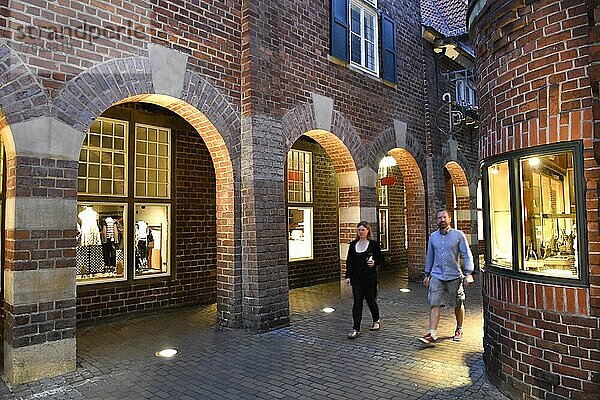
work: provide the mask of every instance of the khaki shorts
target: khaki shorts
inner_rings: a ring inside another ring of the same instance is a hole
[[[459,278],[448,281],[443,281],[431,276],[429,288],[428,299],[430,306],[437,306],[446,305],[452,307],[461,306],[465,299],[465,294],[463,286],[463,279]]]

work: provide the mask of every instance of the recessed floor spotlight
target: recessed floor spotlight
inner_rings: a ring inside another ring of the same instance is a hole
[[[178,350],[177,350],[173,348],[168,348],[156,352],[155,355],[155,356],[165,358],[170,358],[174,356],[178,353]]]
[[[411,290],[407,288],[402,288],[401,287],[400,292],[407,293],[411,292]]]
[[[327,313],[331,313],[335,311],[335,309],[330,307],[326,307],[322,309],[322,312]]]

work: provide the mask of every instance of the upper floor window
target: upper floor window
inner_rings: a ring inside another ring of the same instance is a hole
[[[373,8],[360,1],[351,1],[350,6],[351,37],[350,42],[351,62],[356,65],[360,66],[377,75],[379,74],[377,50],[378,39],[377,18],[377,13]]]
[[[396,24],[389,16],[377,9],[377,0],[331,0],[331,31],[330,35],[331,55],[337,60],[356,67],[372,75],[379,77],[388,82],[397,83],[396,64]]]
[[[572,142],[537,147],[506,154],[484,164],[484,191],[485,221],[489,239],[487,254],[488,265],[539,279],[585,283],[586,275],[586,229],[583,187],[584,183],[580,142]]]
[[[469,79],[460,79],[456,81],[456,99],[457,103],[463,106],[475,107],[477,104],[475,85],[473,80]]]

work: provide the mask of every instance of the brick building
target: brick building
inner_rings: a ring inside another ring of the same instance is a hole
[[[427,232],[432,228],[432,210],[450,200],[460,226],[474,235],[475,195],[478,178],[472,128],[463,126],[466,110],[454,103],[468,91],[469,76],[456,75],[471,65],[464,29],[449,28],[457,18],[464,21],[465,1],[452,1],[452,8],[439,8],[438,2],[409,0],[258,1],[203,1],[125,2],[113,0],[11,0],[1,6],[0,81],[1,121],[4,163],[2,199],[4,331],[4,365],[6,378],[16,384],[75,369],[75,323],[176,306],[216,303],[219,325],[264,330],[289,323],[288,288],[340,279],[347,249],[359,219],[371,221],[387,244],[387,268],[408,268],[410,279],[421,279]],[[379,177],[394,176],[396,184],[382,187]],[[451,101],[442,103],[441,93],[456,93]],[[383,158],[392,162],[380,169]]]
[[[600,397],[600,270],[598,224],[598,186],[600,154],[598,144],[598,60],[598,26],[599,4],[592,1],[479,1],[471,2],[468,17],[471,34],[476,48],[480,122],[479,152],[482,162],[486,241],[486,267],[484,277],[484,355],[488,374],[492,381],[512,399],[594,399]]]

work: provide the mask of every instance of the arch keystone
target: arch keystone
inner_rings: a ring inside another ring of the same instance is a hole
[[[394,119],[394,131],[395,135],[396,147],[402,148],[406,148],[407,142],[406,144],[407,138],[406,139],[407,134],[407,123],[404,122],[396,119]]]
[[[152,80],[155,93],[168,95],[177,98],[181,98],[183,91],[185,74],[187,65],[188,55],[165,47],[149,43],[148,46],[148,55],[151,65]]]
[[[333,110],[333,99],[315,93],[311,93],[312,103],[313,101],[313,107],[314,117],[317,129],[321,129],[329,131],[331,130],[331,125]]]

